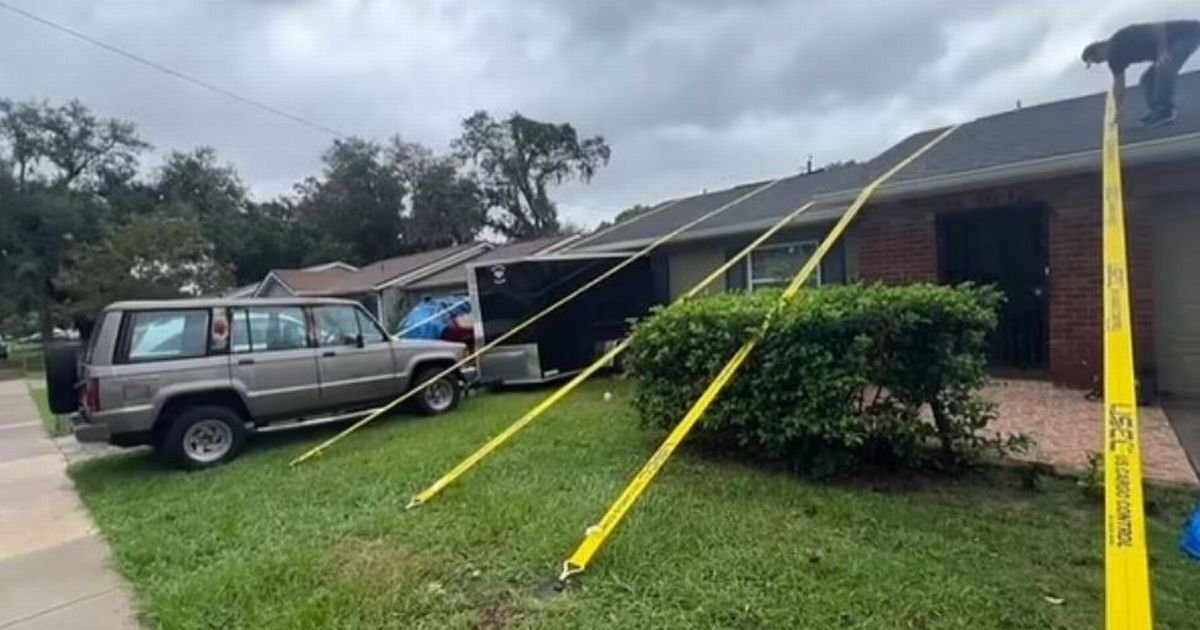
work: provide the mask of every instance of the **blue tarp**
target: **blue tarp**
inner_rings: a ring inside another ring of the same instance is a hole
[[[409,312],[399,326],[397,333],[401,337],[413,339],[440,339],[454,317],[470,312],[471,308],[469,300],[464,296],[443,296],[435,298],[426,298]]]
[[[1200,560],[1200,504],[1197,504],[1194,512],[1189,522],[1186,526],[1181,542],[1181,549],[1194,559]]]

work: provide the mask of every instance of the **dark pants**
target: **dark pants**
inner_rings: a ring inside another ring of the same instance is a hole
[[[1200,37],[1191,37],[1187,38],[1177,38],[1169,44],[1170,59],[1164,64],[1153,63],[1143,74],[1140,83],[1148,106],[1153,113],[1165,114],[1174,110],[1174,99],[1177,76],[1181,68],[1200,45]]]

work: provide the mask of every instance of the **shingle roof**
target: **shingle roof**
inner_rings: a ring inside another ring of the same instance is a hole
[[[956,132],[898,174],[892,182],[906,182],[1099,150],[1100,146],[1105,94],[1097,93],[982,117],[961,126]],[[749,229],[765,220],[781,218],[816,195],[857,190],[930,140],[941,129],[921,131],[902,140],[863,164],[792,177],[685,232],[684,237],[712,230],[736,231],[743,224]],[[580,242],[578,249],[601,248],[621,243],[643,241],[657,237],[696,218],[764,182],[691,197],[641,220],[629,221]],[[1146,111],[1139,91],[1131,86],[1123,114],[1122,143],[1128,145],[1171,137],[1200,134],[1200,71],[1180,75],[1176,91],[1180,117],[1174,125],[1144,130],[1135,121]],[[831,218],[837,214],[821,213],[822,218]]]
[[[274,271],[275,276],[297,295],[305,295],[315,293],[325,293],[330,288],[336,286],[343,281],[353,272],[338,268],[320,270],[282,269]]]
[[[484,262],[522,258],[539,253],[572,238],[557,236],[514,243],[497,246],[477,256],[469,258],[459,263],[406,285],[410,289],[424,289],[462,285],[466,285],[469,266]]]
[[[368,292],[382,285],[397,281],[404,282],[406,276],[411,276],[407,281],[416,281],[441,270],[448,264],[452,264],[472,250],[483,248],[477,244],[466,244],[387,259],[366,265],[356,270],[349,270],[339,267],[315,270],[305,269],[281,269],[271,272],[297,295],[309,296],[320,295],[343,295]]]

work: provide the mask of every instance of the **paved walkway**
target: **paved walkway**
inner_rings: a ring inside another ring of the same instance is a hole
[[[998,405],[996,419],[990,428],[1001,433],[1025,433],[1036,440],[1036,445],[1031,452],[1015,458],[1037,461],[1068,471],[1081,471],[1087,468],[1089,455],[1103,452],[1103,407],[1102,403],[1085,400],[1083,391],[1060,388],[1041,381],[998,380],[984,390],[984,396]],[[1194,488],[1200,485],[1186,454],[1162,409],[1156,406],[1140,407],[1142,457],[1144,478],[1151,481]]]
[[[109,549],[95,528],[66,475],[64,458],[43,430],[37,411],[22,379],[0,381],[0,630],[60,629],[65,630],[138,629],[125,583],[109,565]]]

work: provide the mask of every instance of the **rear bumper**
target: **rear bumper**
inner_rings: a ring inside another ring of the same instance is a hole
[[[110,427],[105,424],[93,424],[84,422],[80,422],[80,416],[75,416],[76,425],[74,428],[74,435],[77,441],[84,443],[106,443],[110,442],[112,436]]]
[[[77,441],[84,443],[105,443],[124,447],[150,444],[151,432],[138,414],[123,414],[125,413],[92,415],[85,409],[81,409],[70,417],[74,425],[73,433]]]

